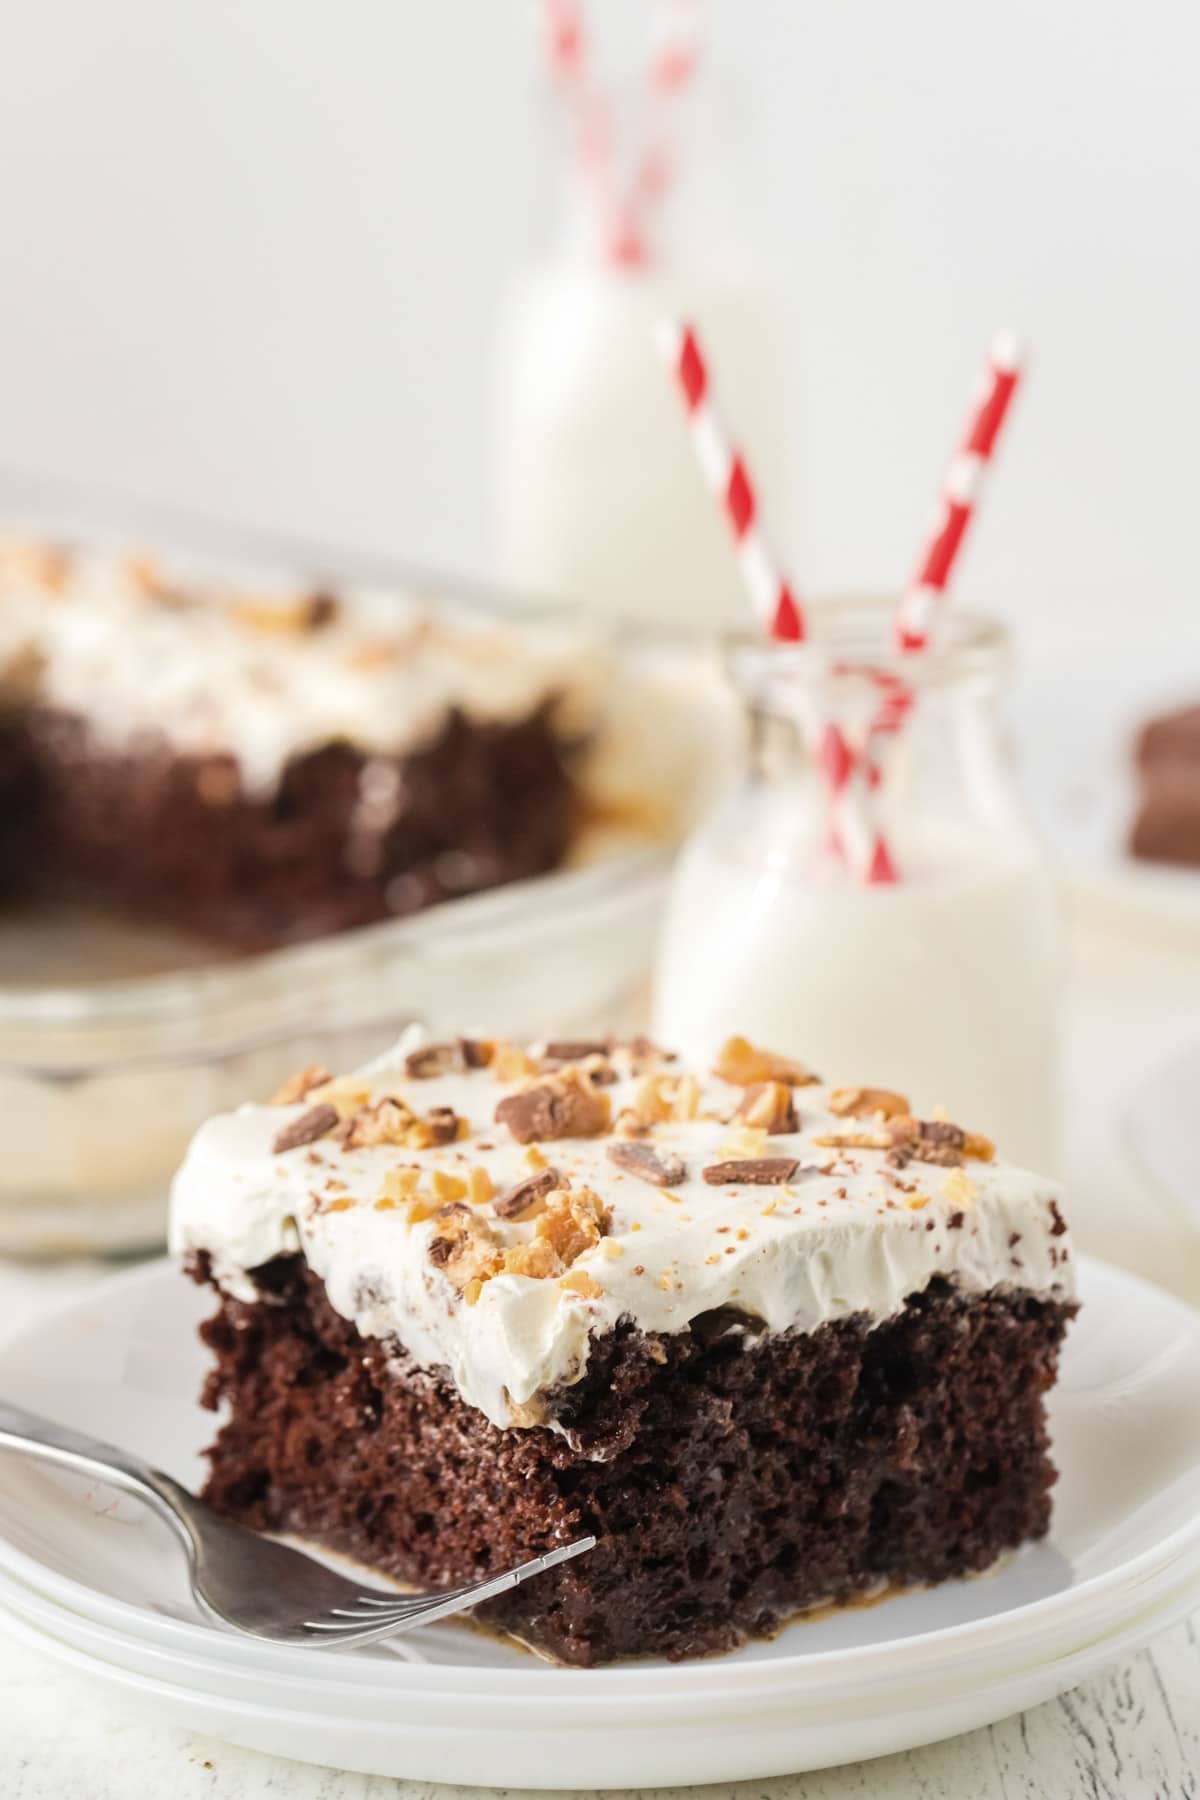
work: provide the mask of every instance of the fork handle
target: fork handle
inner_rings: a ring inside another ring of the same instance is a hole
[[[179,1527],[182,1523],[176,1511],[176,1496],[183,1492],[172,1478],[126,1451],[14,1405],[0,1400],[0,1449],[11,1448],[72,1471],[93,1476],[149,1502]]]

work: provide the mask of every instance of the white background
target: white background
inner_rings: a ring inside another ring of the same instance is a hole
[[[0,11],[0,465],[76,477],[210,512],[479,572],[488,568],[486,406],[491,328],[505,281],[530,250],[542,134],[534,34],[519,0],[8,0]],[[712,57],[753,99],[744,167],[744,234],[777,264],[791,326],[789,404],[800,451],[795,493],[773,505],[807,587],[893,584],[909,566],[982,349],[995,326],[1012,323],[1032,340],[1035,364],[971,554],[966,586],[1020,620],[1027,642],[1113,644],[1137,629],[1174,661],[1200,662],[1195,533],[1200,448],[1199,9],[1183,0],[856,0],[710,0]]]

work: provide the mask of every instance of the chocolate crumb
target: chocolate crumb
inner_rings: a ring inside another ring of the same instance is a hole
[[[948,1230],[958,1230],[962,1228],[966,1214],[960,1210],[951,1214],[946,1221]]]
[[[507,1125],[514,1138],[522,1144],[571,1137],[594,1137],[608,1129],[611,1111],[608,1097],[596,1092],[586,1080],[573,1071],[566,1072],[507,1096],[498,1103],[494,1115],[496,1122]]]
[[[339,1119],[338,1111],[332,1104],[323,1103],[310,1108],[278,1133],[273,1142],[273,1153],[280,1154],[311,1143],[337,1126]]]
[[[1051,1237],[1058,1237],[1066,1233],[1068,1229],[1067,1223],[1062,1216],[1056,1201],[1052,1199],[1049,1203],[1049,1212],[1053,1222],[1050,1233]]]
[[[688,1177],[687,1167],[681,1158],[668,1152],[661,1152],[650,1143],[633,1141],[619,1141],[608,1145],[607,1156],[616,1166],[642,1180],[659,1187],[672,1187],[686,1181]]]
[[[568,1063],[579,1062],[593,1056],[607,1057],[610,1047],[608,1040],[582,1040],[557,1040],[546,1043],[543,1052],[545,1060],[557,1063]]]
[[[778,1185],[790,1181],[799,1166],[798,1159],[781,1157],[777,1158],[753,1158],[728,1160],[706,1167],[703,1171],[703,1180],[710,1185],[740,1184],[753,1185]]]
[[[459,1120],[451,1107],[439,1106],[431,1109],[425,1116],[423,1123],[427,1129],[430,1143],[434,1145],[444,1145],[457,1141]]]
[[[464,1039],[451,1043],[436,1043],[421,1046],[405,1056],[405,1074],[414,1079],[427,1079],[441,1075],[462,1072],[468,1065],[463,1047]]]
[[[311,631],[320,630],[334,622],[340,610],[340,603],[336,595],[327,591],[318,591],[311,595],[306,604],[304,616],[304,626]]]
[[[495,1197],[492,1202],[492,1208],[496,1215],[505,1220],[513,1220],[528,1210],[535,1202],[551,1192],[564,1186],[564,1178],[558,1170],[551,1166],[526,1177]]]

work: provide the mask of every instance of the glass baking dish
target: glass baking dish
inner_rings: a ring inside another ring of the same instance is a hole
[[[517,1037],[639,1021],[672,850],[707,801],[732,760],[734,718],[707,651],[676,641],[612,630],[604,647],[616,659],[611,729],[623,779],[637,765],[647,801],[642,826],[598,824],[567,869],[436,906],[423,913],[251,957],[223,961],[162,933],[63,909],[5,916],[0,930],[0,1253],[37,1256],[141,1250],[162,1241],[167,1183],[191,1132],[211,1113],[269,1093],[292,1071],[311,1062],[342,1070],[377,1054],[409,1023],[420,1020],[436,1033],[476,1027]],[[463,606],[511,616],[514,603],[476,587],[242,531],[231,533],[122,507],[121,538],[245,575],[248,565],[296,580],[384,583]],[[0,511],[14,525],[78,540],[111,532],[102,509],[37,502],[0,480]],[[571,630],[570,614],[539,607],[537,617]]]

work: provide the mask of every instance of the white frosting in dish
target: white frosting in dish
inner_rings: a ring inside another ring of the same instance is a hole
[[[540,1154],[576,1188],[589,1187],[610,1209],[608,1234],[571,1265],[568,1281],[499,1272],[467,1298],[428,1256],[436,1219],[408,1223],[404,1206],[378,1205],[387,1172],[402,1164],[419,1167],[424,1185],[436,1169],[461,1178],[482,1165],[498,1194],[531,1173],[531,1155],[495,1117],[496,1103],[528,1082],[500,1083],[488,1068],[415,1080],[405,1073],[405,1056],[424,1041],[417,1031],[347,1084],[379,1097],[396,1094],[418,1114],[449,1106],[468,1129],[455,1143],[424,1150],[384,1146],[346,1150],[329,1137],[280,1154],[272,1148],[278,1133],[311,1105],[245,1107],[209,1121],[196,1135],[173,1185],[171,1241],[175,1254],[209,1253],[219,1285],[242,1299],[257,1296],[252,1271],[282,1253],[301,1250],[336,1310],[368,1337],[396,1340],[421,1366],[447,1370],[462,1397],[500,1427],[540,1420],[539,1397],[584,1373],[591,1339],[627,1319],[647,1333],[676,1333],[713,1308],[733,1308],[779,1333],[863,1313],[882,1322],[938,1275],[972,1293],[1011,1286],[1065,1299],[1074,1292],[1073,1268],[1057,1183],[1003,1163],[970,1159],[959,1169],[915,1161],[892,1168],[883,1149],[832,1147],[817,1140],[870,1132],[872,1123],[831,1113],[829,1087],[797,1086],[798,1132],[771,1136],[752,1155],[795,1159],[800,1167],[784,1185],[706,1184],[703,1168],[747,1152],[742,1127],[729,1123],[746,1090],[708,1075],[701,1079],[698,1117],[657,1123],[647,1142],[684,1160],[688,1176],[664,1191],[615,1165],[608,1154],[614,1135],[544,1141]],[[606,1088],[614,1117],[636,1103],[640,1078],[617,1051],[618,1081]],[[505,1247],[529,1240],[537,1222],[503,1222],[486,1203],[474,1209]],[[663,1072],[676,1077],[687,1065],[674,1061]]]
[[[336,606],[326,622],[306,628],[304,611],[314,592],[280,584],[249,589],[137,558],[96,550],[73,550],[63,557],[25,539],[0,541],[0,680],[50,705],[84,717],[100,743],[121,747],[163,736],[181,754],[232,754],[249,793],[270,792],[289,758],[339,738],[378,752],[398,753],[433,736],[452,705],[479,719],[521,718],[550,696],[570,704],[565,728],[588,730],[600,709],[608,662],[597,647],[545,622],[508,623],[481,611],[406,592],[336,587]]]

